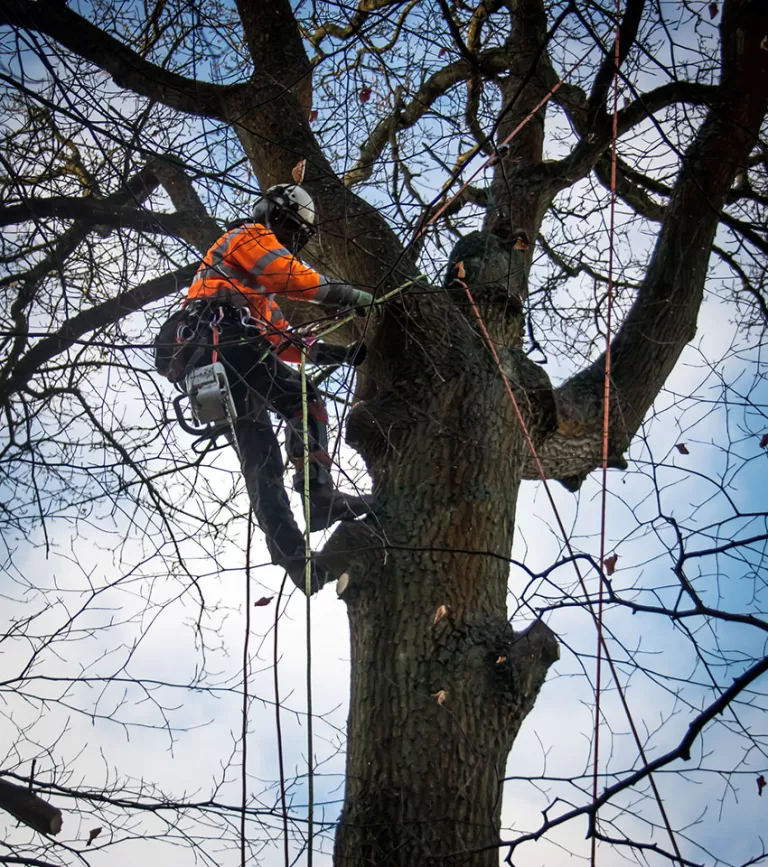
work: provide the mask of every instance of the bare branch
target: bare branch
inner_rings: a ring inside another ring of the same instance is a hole
[[[761,34],[768,30],[768,8],[763,3],[730,1],[724,9],[722,26],[723,46],[723,69],[718,98],[686,154],[647,273],[631,309],[612,342],[612,456],[620,467],[622,455],[686,344],[693,338],[715,232],[735,176],[745,164],[757,138],[768,104],[768,53],[761,46]],[[605,356],[558,388],[557,397],[561,411],[560,430],[542,449],[543,464],[556,473],[558,460],[579,442],[581,455],[595,454],[600,427]],[[586,460],[580,478],[597,465]]]
[[[86,221],[92,224],[114,227],[132,228],[139,231],[181,236],[188,217],[182,214],[160,213],[115,205],[106,200],[89,197],[75,198],[62,196],[47,198],[27,198],[23,204],[0,207],[0,226],[4,226],[54,217],[66,220]]]
[[[205,254],[221,233],[218,223],[210,216],[195,190],[194,186],[181,165],[167,158],[154,160],[150,166],[156,172],[181,218],[178,228],[181,237],[196,248],[201,254]]]
[[[234,89],[184,77],[144,60],[140,55],[69,8],[65,3],[23,0],[8,0],[0,13],[0,24],[43,33],[108,73],[119,86],[192,115],[222,118],[222,99]]]
[[[475,68],[465,60],[458,60],[444,67],[433,74],[422,84],[415,96],[401,111],[380,120],[367,140],[361,147],[360,156],[351,169],[345,174],[344,181],[346,186],[351,187],[361,183],[370,178],[376,161],[381,155],[388,142],[393,124],[396,131],[412,127],[426,114],[437,99],[445,94],[458,83],[470,80]],[[493,48],[481,53],[479,60],[483,67],[498,73],[503,72],[508,66],[508,57],[505,49]]]
[[[331,22],[326,22],[316,29],[312,34],[308,34],[306,38],[315,49],[319,48],[323,40],[330,36],[342,40],[346,40],[357,34],[364,25],[372,13],[382,9],[404,5],[405,0],[360,0],[357,8],[346,26]]]
[[[554,196],[557,192],[570,186],[576,181],[586,176],[595,166],[610,144],[610,131],[604,124],[595,131],[589,132],[587,106],[581,101],[578,89],[571,87],[561,99],[561,103],[568,112],[575,128],[583,137],[570,154],[561,160],[548,163],[541,167],[541,175],[544,186],[550,189],[549,196]],[[663,85],[639,97],[618,113],[618,134],[620,138],[645,119],[675,104],[684,103],[695,105],[710,105],[717,92],[717,88],[692,82],[680,81]]]
[[[609,88],[616,72],[616,43],[618,39],[618,67],[621,68],[636,40],[646,0],[628,0],[619,27],[619,31],[614,38],[610,49],[605,51],[604,59],[594,78],[592,87],[588,100],[588,128],[593,128],[602,114],[602,123],[606,124],[608,120],[605,104]],[[591,33],[591,27],[576,9],[587,31]],[[592,34],[598,46],[600,43],[596,35]]]
[[[0,386],[0,403],[4,403],[11,394],[21,389],[53,358],[73,345],[87,333],[114,323],[149,304],[178,291],[192,279],[198,267],[196,262],[181,268],[174,272],[147,282],[76,315],[62,325],[57,331],[42,339],[21,357],[16,367],[5,383]]]
[[[306,120],[312,107],[312,67],[306,53],[291,5],[287,0],[272,0],[268,3],[254,3],[247,0],[238,0],[237,7],[243,27],[245,39],[255,66],[254,80],[274,95],[276,91],[289,91],[295,98],[299,112]]]

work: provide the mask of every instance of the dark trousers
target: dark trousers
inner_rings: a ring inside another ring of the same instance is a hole
[[[218,342],[210,344],[211,355],[206,351],[203,363],[210,363],[214,348],[226,371],[237,412],[235,428],[242,469],[254,516],[265,537],[272,562],[292,571],[298,569],[305,558],[305,542],[293,516],[284,484],[285,467],[280,446],[268,414],[273,411],[285,421],[288,454],[299,466],[303,466],[304,443],[301,375],[279,359],[272,344],[252,328],[243,327],[237,310],[224,307],[224,317],[218,327]],[[307,381],[310,450],[316,454],[325,453],[327,443],[325,407],[315,385]]]

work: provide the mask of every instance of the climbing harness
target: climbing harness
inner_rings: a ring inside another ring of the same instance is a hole
[[[263,329],[247,308],[233,308],[193,302],[182,305],[182,309],[174,313],[161,328],[155,342],[156,369],[173,383],[180,392],[172,403],[177,422],[184,431],[194,437],[192,449],[197,455],[232,444],[240,455],[234,427],[237,413],[226,368],[219,358],[219,352],[222,324],[228,316],[241,326],[244,332],[243,341],[263,335]],[[254,361],[260,363],[271,352],[271,347]],[[209,352],[211,361],[208,365],[200,363]]]

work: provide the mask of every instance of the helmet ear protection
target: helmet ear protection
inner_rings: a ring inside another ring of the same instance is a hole
[[[252,215],[253,221],[259,223],[274,232],[280,243],[294,253],[298,252],[307,242],[315,232],[315,209],[314,202],[308,192],[298,185],[292,184],[283,184],[270,187],[254,204]]]

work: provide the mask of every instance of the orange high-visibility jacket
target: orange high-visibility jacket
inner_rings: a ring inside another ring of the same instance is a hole
[[[234,228],[221,237],[208,251],[188,291],[188,300],[214,299],[238,307],[247,307],[266,337],[276,348],[283,346],[279,354],[283,361],[301,362],[301,353],[297,346],[284,343],[289,325],[273,296],[282,296],[296,300],[323,303],[328,293],[326,278],[302,263],[280,244],[273,232],[260,224],[253,223]]]

